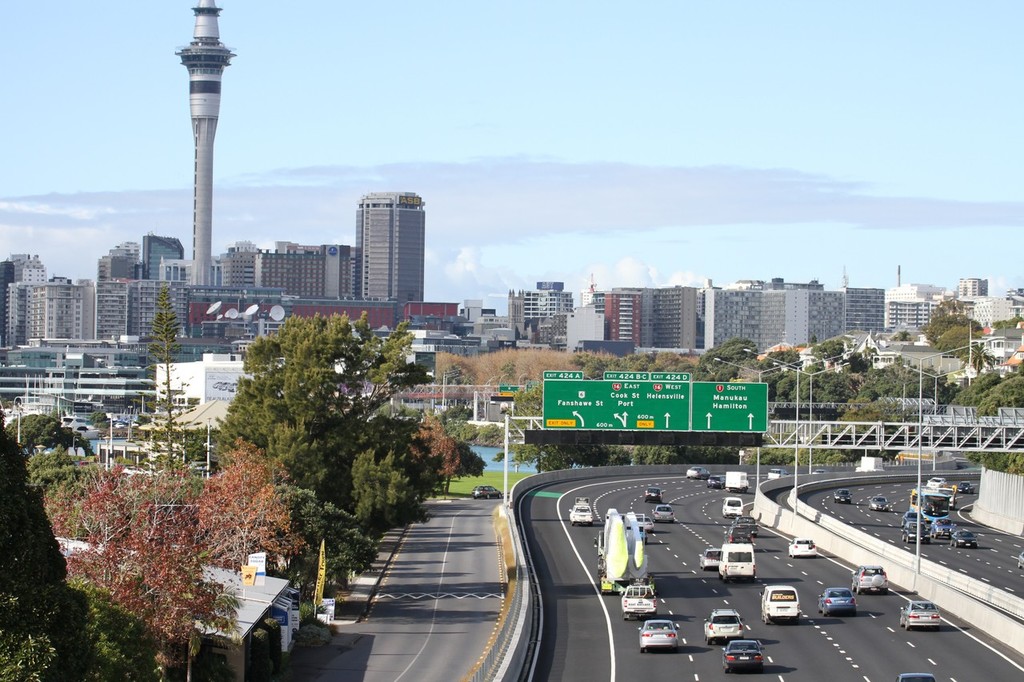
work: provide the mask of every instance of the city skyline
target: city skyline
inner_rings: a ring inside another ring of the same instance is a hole
[[[774,8],[654,2],[646,15],[625,15],[606,5],[525,3],[510,14],[504,9],[459,4],[428,8],[400,1],[370,8],[309,2],[300,13],[282,13],[277,5],[221,1],[221,31],[239,55],[226,82],[214,180],[213,255],[244,239],[270,250],[276,241],[354,245],[358,198],[372,192],[415,191],[427,204],[425,299],[484,299],[486,306],[504,309],[508,290],[531,289],[537,281],[560,280],[575,294],[593,278],[599,288],[716,284],[776,277],[839,288],[845,268],[851,286],[892,288],[897,281],[954,288],[961,277],[988,278],[992,296],[1024,285],[1011,245],[1024,219],[1020,156],[1013,146],[1020,107],[1011,55],[1024,8],[1009,2],[992,3],[983,15],[966,7],[918,2],[823,8],[809,2]],[[150,233],[192,243],[192,144],[180,67],[168,53],[185,44],[194,1],[124,9],[74,4],[47,18],[47,30],[33,34],[16,28],[33,23],[31,6],[12,6],[0,46],[9,63],[32,62],[33,70],[13,70],[7,92],[33,107],[8,107],[12,134],[0,174],[0,242],[6,253],[38,253],[52,276],[95,279],[97,260],[115,246]],[[115,43],[133,58],[119,64],[119,75],[134,88],[106,88],[104,70],[69,56],[94,50],[97,41]],[[386,32],[373,30],[382,8],[403,19]]]

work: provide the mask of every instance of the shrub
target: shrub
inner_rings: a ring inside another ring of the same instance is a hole
[[[331,632],[326,626],[319,624],[306,624],[301,626],[296,635],[296,644],[300,646],[321,646],[330,642],[331,638]]]
[[[265,629],[268,635],[269,655],[273,668],[273,672],[276,674],[280,672],[282,668],[282,662],[281,627],[279,622],[275,619],[271,617],[266,617],[261,624],[261,628]]]
[[[263,629],[257,628],[253,630],[249,655],[249,674],[248,681],[253,682],[271,682],[272,676],[272,667],[269,649],[269,637],[267,631]]]

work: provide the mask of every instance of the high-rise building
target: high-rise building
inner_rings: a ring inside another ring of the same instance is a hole
[[[246,241],[239,241],[228,245],[226,252],[220,256],[222,279],[222,285],[226,287],[250,287],[255,286],[256,277],[255,270],[256,259],[259,253],[259,249],[254,243]]]
[[[9,292],[9,285],[13,284],[15,267],[13,262],[9,260],[0,261],[0,348],[9,347],[7,331],[7,320]]]
[[[254,280],[256,286],[282,288],[287,295],[308,298],[343,298],[348,299],[352,297],[352,248],[347,245],[329,245],[305,246],[289,242],[277,242],[275,252],[264,251],[257,253],[253,262]]]
[[[870,333],[879,333],[885,330],[885,290],[880,288],[862,288],[844,287],[842,291],[845,295],[845,332],[862,331]]]
[[[357,212],[356,241],[356,278],[359,296],[366,299],[392,299],[402,304],[424,300],[425,220],[424,201],[413,192],[398,193],[370,193],[361,198]]]
[[[938,303],[953,297],[953,292],[934,285],[922,284],[905,284],[886,290],[885,295],[885,326],[887,330],[902,328],[919,329],[930,321],[931,312]]]
[[[119,279],[117,280],[99,280],[96,284],[96,309],[95,338],[101,340],[117,340],[128,333],[128,293],[130,284],[128,280]]]
[[[693,287],[673,286],[653,289],[653,345],[657,348],[672,348],[693,350],[702,347],[703,329],[697,330],[698,310],[697,306],[698,290]]]
[[[37,283],[45,283],[47,276],[46,268],[37,255],[21,254],[11,254],[9,259],[14,265],[14,282]]]
[[[645,347],[654,347],[653,303],[654,299],[653,289],[645,288],[614,288],[603,293],[603,311],[607,327],[606,339],[610,341],[630,341],[634,346]]]
[[[58,339],[91,340],[95,338],[95,293],[94,284],[89,280],[80,280],[77,284],[65,277],[53,277],[48,283],[32,285],[27,294],[27,319],[26,334],[28,339]]]
[[[194,182],[193,257],[192,284],[205,285],[212,282],[212,194],[214,141],[219,115],[222,73],[234,55],[220,40],[218,19],[220,11],[213,0],[200,0],[193,10],[196,17],[193,42],[175,53],[189,72],[190,94],[190,108],[194,137]]]
[[[188,284],[184,282],[172,281],[144,280],[137,280],[129,283],[128,294],[128,334],[132,336],[147,337],[152,334],[152,325],[157,309],[157,299],[161,290],[164,286],[168,287],[170,302],[178,321],[184,326],[188,318]]]
[[[97,281],[104,281],[116,279],[137,279],[141,274],[140,252],[142,247],[136,242],[124,242],[111,249],[108,254],[99,259],[97,271]]]
[[[160,279],[161,265],[161,260],[184,260],[184,249],[179,239],[172,237],[164,237],[148,234],[143,237],[142,254],[142,274],[141,279]]]
[[[957,292],[958,298],[968,298],[988,296],[988,280],[977,278],[961,278],[958,283],[958,288]]]

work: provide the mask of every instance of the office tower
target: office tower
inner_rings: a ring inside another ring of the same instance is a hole
[[[653,346],[657,348],[694,350],[700,347],[703,340],[697,329],[698,311],[697,307],[698,289],[692,287],[674,286],[653,289]]]
[[[14,282],[37,283],[45,283],[47,275],[45,266],[40,260],[38,255],[20,254],[11,254],[9,259],[14,265]]]
[[[253,262],[254,286],[282,288],[287,295],[305,298],[351,298],[352,265],[351,247],[347,245],[328,245],[306,246],[290,242],[276,242],[274,252],[264,251],[256,254]]]
[[[229,244],[225,253],[220,256],[222,279],[222,285],[226,287],[250,287],[255,286],[256,277],[255,273],[256,259],[259,253],[259,248],[253,243],[246,240]]]
[[[130,282],[126,280],[99,280],[96,284],[96,309],[95,336],[97,340],[116,340],[127,334],[128,314],[128,294]]]
[[[7,287],[14,282],[14,275],[15,267],[13,262],[9,260],[0,261],[0,348],[8,347],[7,320],[9,291]]]
[[[361,198],[357,212],[356,238],[358,295],[363,298],[393,299],[404,305],[408,301],[424,301],[425,216],[423,200],[413,192],[398,193],[370,193]]]
[[[603,311],[607,327],[606,339],[612,341],[630,341],[636,347],[652,347],[654,343],[654,317],[653,312],[654,294],[651,288],[614,288],[604,293],[603,299],[604,305]]]
[[[137,280],[129,283],[128,292],[128,317],[127,326],[129,336],[149,337],[152,332],[152,325],[157,309],[157,299],[161,290],[164,286],[168,287],[171,305],[180,325],[185,326],[188,321],[188,283],[175,281]]]
[[[184,260],[184,249],[180,241],[173,237],[164,237],[148,234],[143,237],[142,256],[142,279],[160,279],[161,263],[162,259],[175,260]]]
[[[192,284],[209,285],[212,275],[212,209],[213,151],[220,106],[222,73],[235,55],[220,42],[218,20],[220,9],[216,7],[214,0],[200,0],[193,10],[196,18],[193,42],[176,52],[189,72],[190,90],[190,105],[195,147],[194,166],[194,204]]]
[[[885,330],[885,290],[880,288],[863,288],[843,287],[846,298],[845,305],[845,332],[860,331],[872,333],[878,333]]]
[[[136,279],[140,273],[140,245],[135,242],[125,242],[110,250],[108,254],[99,259],[97,271],[97,281],[105,281],[117,279]]]

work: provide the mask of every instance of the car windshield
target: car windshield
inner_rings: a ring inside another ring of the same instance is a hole
[[[843,597],[847,597],[851,596],[850,590],[840,589],[836,590],[830,590],[826,592],[826,597],[832,598]]]
[[[961,531],[958,533],[958,537],[965,539],[970,538],[974,538],[974,534],[972,532],[968,531]]]
[[[712,623],[717,624],[737,624],[739,621],[737,617],[732,615],[717,615],[712,618]]]
[[[733,641],[729,646],[730,649],[734,651],[756,651],[758,647],[757,643],[752,642],[740,641]]]
[[[721,556],[721,550],[706,550],[704,555],[708,558],[712,558],[716,559]]]
[[[647,629],[654,630],[667,631],[672,629],[671,624],[666,622],[647,622]]]
[[[862,571],[864,575],[877,575],[883,573],[883,570],[880,568],[866,568]]]
[[[933,610],[937,610],[934,604],[927,602],[916,602],[912,604],[912,610],[926,610],[930,611]]]

